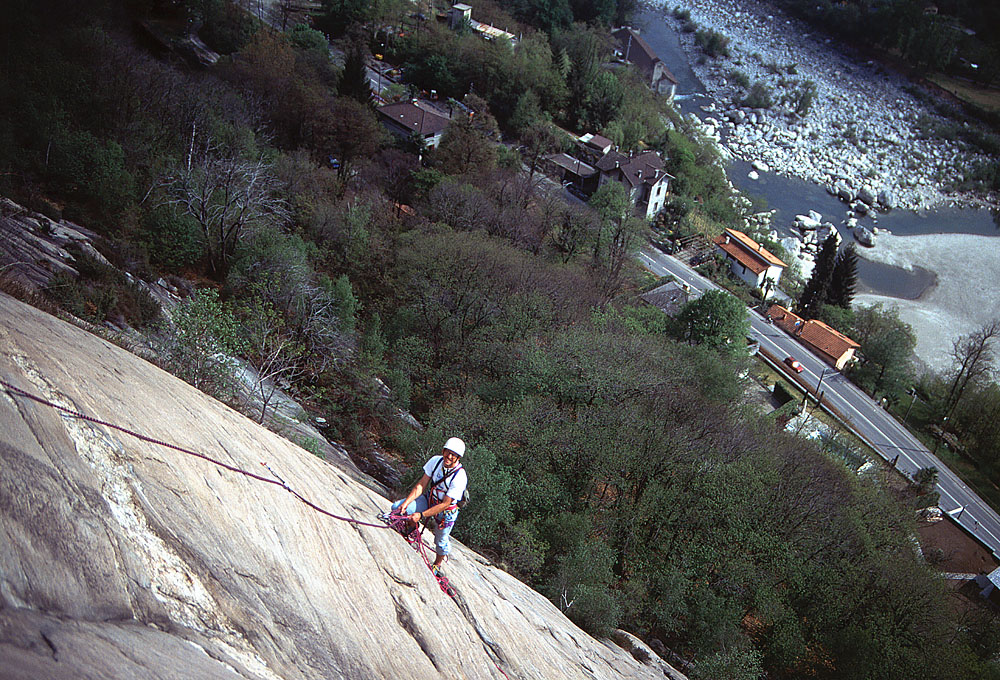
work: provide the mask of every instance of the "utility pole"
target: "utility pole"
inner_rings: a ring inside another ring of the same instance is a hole
[[[912,397],[911,402],[906,411],[904,417],[904,424],[906,424],[908,416],[914,404],[916,397],[916,392],[914,388],[910,388],[910,393]]]

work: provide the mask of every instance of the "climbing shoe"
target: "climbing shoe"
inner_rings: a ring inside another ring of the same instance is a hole
[[[444,577],[443,565],[432,564],[430,568],[435,577],[440,578]]]

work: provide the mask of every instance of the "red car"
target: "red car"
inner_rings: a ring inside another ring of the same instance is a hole
[[[797,373],[801,373],[804,368],[797,360],[790,356],[784,359],[784,363]]]

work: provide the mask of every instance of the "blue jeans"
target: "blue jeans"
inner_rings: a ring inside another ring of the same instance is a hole
[[[450,535],[459,511],[456,507],[452,510],[444,511],[433,517],[435,521],[435,546],[437,555],[447,557],[450,553]],[[406,508],[407,516],[416,512],[424,512],[429,506],[426,496],[421,495]],[[403,503],[402,499],[392,504],[392,510],[397,511]]]

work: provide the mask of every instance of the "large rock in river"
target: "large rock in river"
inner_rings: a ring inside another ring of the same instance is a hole
[[[46,678],[300,680],[316,678],[349,680],[499,678],[501,669],[511,678],[664,678],[662,667],[640,662],[614,644],[594,640],[573,625],[549,601],[471,551],[458,546],[448,572],[459,593],[455,600],[443,593],[417,554],[392,530],[342,522],[311,509],[279,485],[259,481],[199,458],[72,416],[0,388],[0,676],[13,679]],[[65,407],[211,457],[226,465],[267,477],[264,460],[298,493],[336,515],[368,521],[390,504],[370,487],[117,346],[0,294],[0,380]]]

